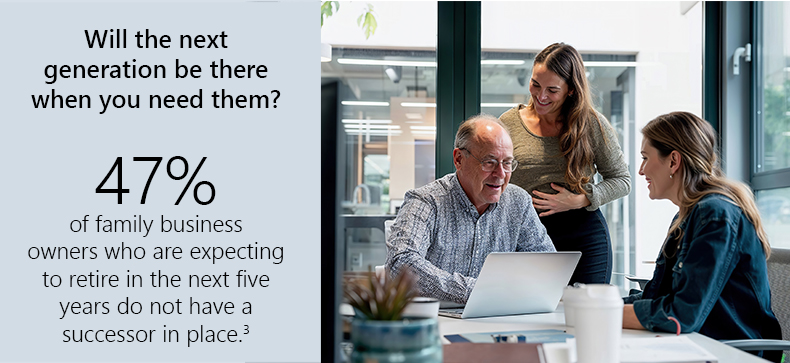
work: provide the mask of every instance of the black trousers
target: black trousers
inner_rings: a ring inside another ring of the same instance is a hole
[[[569,283],[571,285],[576,282],[585,283],[610,283],[613,261],[610,235],[606,221],[599,209],[591,212],[582,208],[555,214],[540,218],[555,246],[558,251],[582,251],[582,256]]]

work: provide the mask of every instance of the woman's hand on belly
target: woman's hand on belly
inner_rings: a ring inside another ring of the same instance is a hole
[[[536,209],[542,211],[539,215],[539,217],[543,217],[570,210],[582,208],[590,205],[590,202],[585,194],[575,194],[560,186],[553,183],[551,183],[551,187],[559,193],[555,194],[549,194],[534,190],[533,193],[536,196],[533,199],[533,204]]]

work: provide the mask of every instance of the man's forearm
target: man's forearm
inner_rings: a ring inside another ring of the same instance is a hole
[[[420,296],[431,297],[446,301],[450,301],[458,303],[465,304],[470,292],[476,281],[476,279],[458,274],[454,274],[442,269],[420,256],[409,256],[407,252],[393,257],[388,262],[388,266],[394,274],[398,274],[404,269],[411,269],[417,278],[417,284]]]

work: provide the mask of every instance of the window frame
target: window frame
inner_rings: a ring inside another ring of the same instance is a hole
[[[761,67],[762,55],[762,49],[764,49],[764,40],[762,28],[763,22],[763,10],[764,4],[760,2],[751,2],[752,12],[751,20],[752,40],[752,63],[750,67],[753,75],[751,87],[751,113],[753,118],[751,158],[752,165],[750,183],[754,192],[771,189],[790,187],[790,167],[761,172],[760,167],[764,157],[763,147],[764,143],[763,115],[762,111],[763,99],[763,71]]]

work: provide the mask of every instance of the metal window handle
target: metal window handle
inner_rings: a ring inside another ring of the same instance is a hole
[[[733,75],[739,75],[740,58],[743,56],[746,62],[751,62],[751,44],[747,43],[744,47],[740,47],[735,50],[733,56]]]

